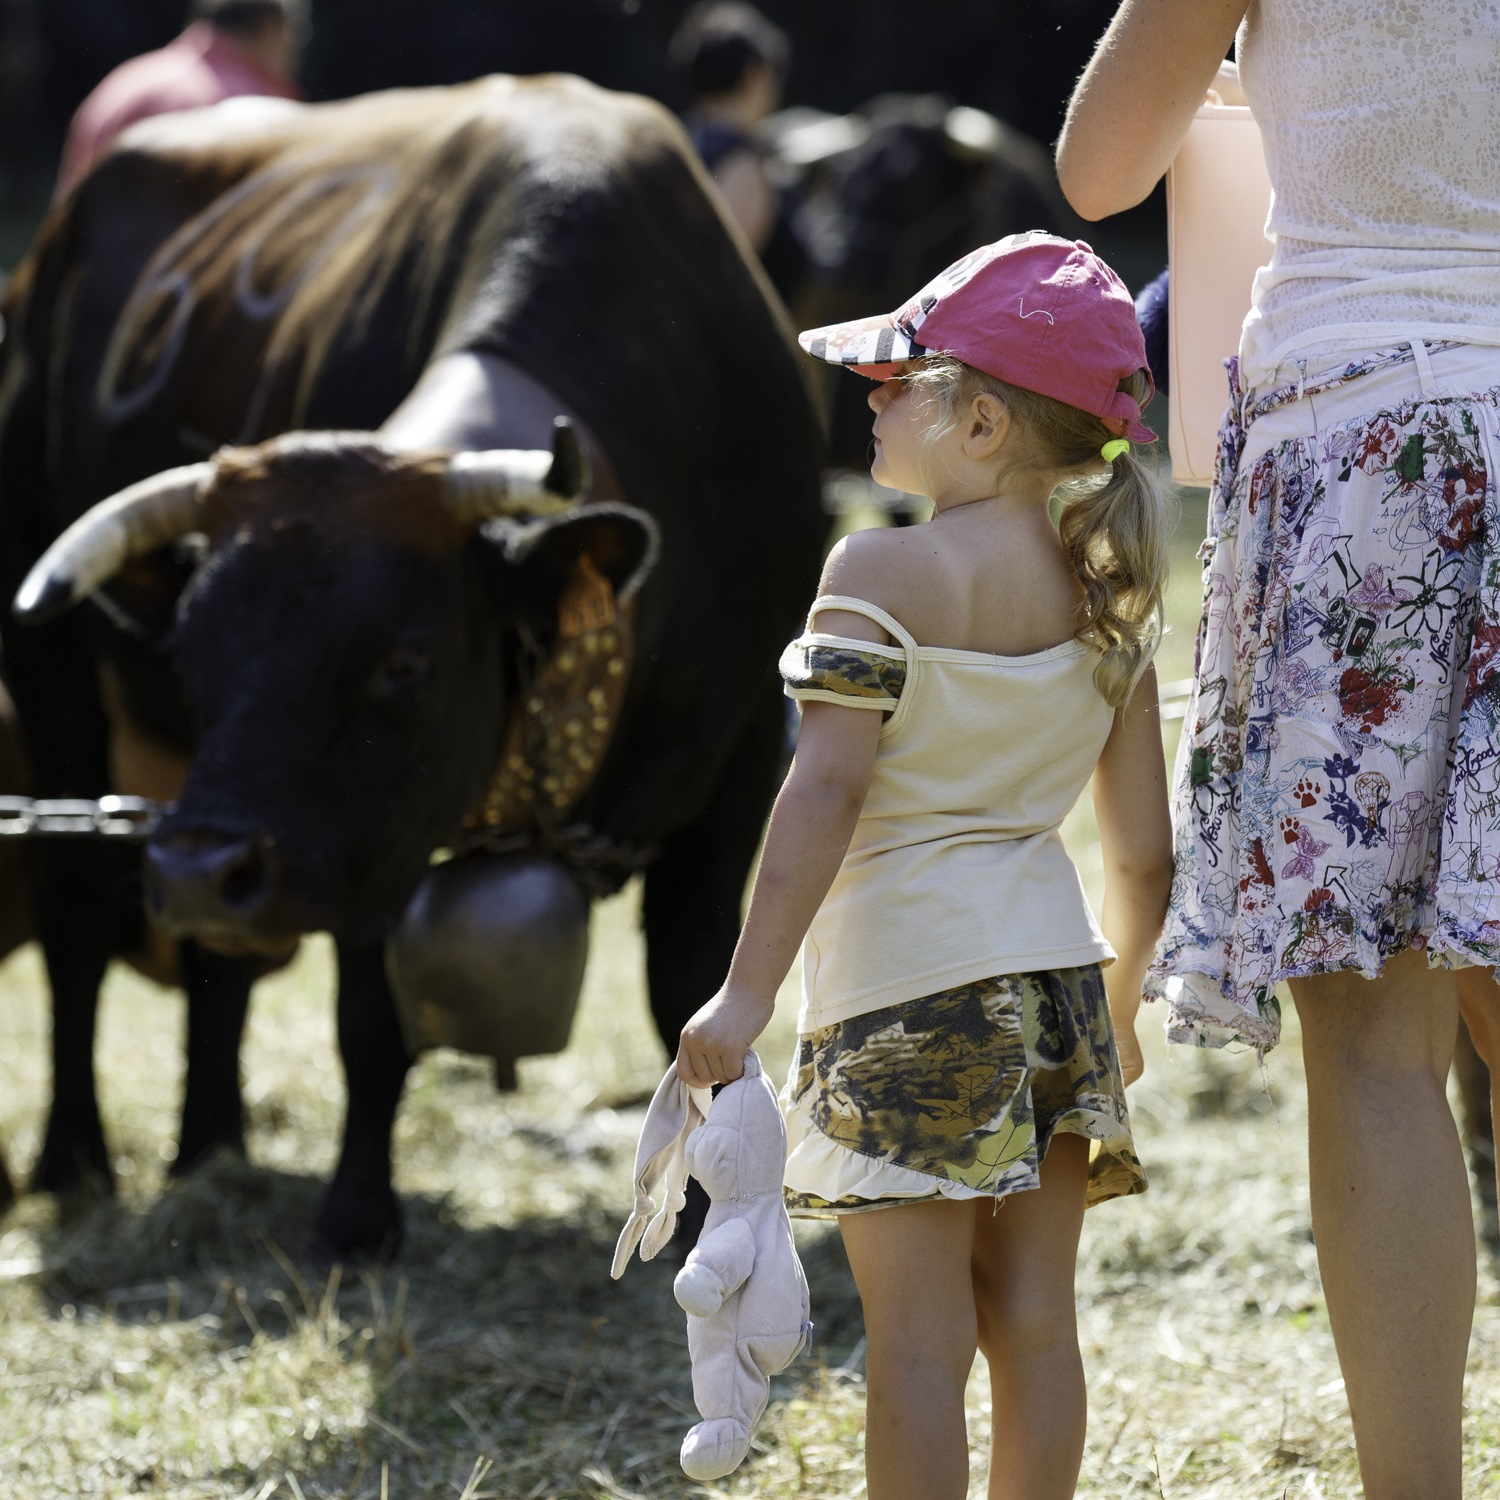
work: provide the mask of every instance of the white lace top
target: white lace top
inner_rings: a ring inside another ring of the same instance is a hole
[[[1271,264],[1259,271],[1241,345],[1241,379],[1247,389],[1289,383],[1294,359],[1424,337],[1500,346],[1500,0],[1253,0],[1236,42],[1242,85],[1261,128],[1274,194],[1268,225],[1275,247]]]

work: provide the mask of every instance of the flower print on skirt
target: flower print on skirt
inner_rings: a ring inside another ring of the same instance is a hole
[[[1500,962],[1500,527],[1495,486],[1500,453],[1500,351],[1404,346],[1363,357],[1314,382],[1273,392],[1241,410],[1235,362],[1211,505],[1195,678],[1174,775],[1175,872],[1170,907],[1147,990],[1170,999],[1169,1038],[1210,1047],[1241,1040],[1263,1053],[1279,1039],[1278,980],[1344,969],[1374,977],[1392,954],[1425,947],[1429,963],[1459,967]],[[1489,378],[1478,394],[1446,395],[1432,377],[1446,356]]]

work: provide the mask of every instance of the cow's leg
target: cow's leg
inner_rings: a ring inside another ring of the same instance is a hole
[[[740,929],[743,893],[775,787],[785,723],[782,695],[769,693],[743,731],[706,806],[694,821],[668,839],[645,875],[643,913],[647,950],[647,973],[652,1013],[668,1054],[675,1052],[682,1026],[724,981]]]
[[[217,955],[192,942],[183,942],[180,954],[182,981],[187,999],[187,1053],[185,1086],[177,1156],[172,1168],[174,1176],[187,1172],[220,1147],[244,1154],[243,1106],[239,1070],[239,1055],[251,989],[259,967],[254,959]]]
[[[339,943],[338,1035],[348,1100],[340,1161],[319,1213],[312,1250],[320,1258],[332,1260],[388,1259],[400,1251],[403,1223],[391,1180],[391,1136],[395,1115],[410,1063],[385,971],[383,944],[354,947]]]
[[[33,840],[25,852],[37,938],[42,949],[51,992],[53,1096],[41,1153],[32,1170],[32,1186],[44,1191],[69,1192],[88,1180],[111,1185],[110,1163],[100,1119],[94,1072],[94,1039],[99,990],[110,958],[137,914],[131,905],[137,851],[92,841]],[[34,795],[44,798],[101,796],[108,790],[107,727],[98,692],[95,665],[79,610],[39,630],[4,625],[5,672],[24,741]],[[0,534],[0,599],[10,600],[32,555],[13,530]]]
[[[110,928],[107,916],[111,882],[99,876],[113,851],[57,847],[40,852],[33,900],[52,1001],[51,1053],[53,1093],[41,1152],[32,1172],[33,1189],[67,1194],[85,1185],[112,1191],[113,1177],[99,1110],[94,1064],[95,1033],[99,992],[111,954]]]
[[[706,807],[692,823],[672,836],[645,875],[643,909],[651,1011],[669,1056],[675,1053],[682,1026],[724,981],[740,930],[743,893],[775,786],[785,728],[784,700],[778,689],[757,712],[743,732]],[[689,1178],[685,1205],[679,1219],[678,1242],[685,1247],[696,1243],[710,1203],[697,1179]]]

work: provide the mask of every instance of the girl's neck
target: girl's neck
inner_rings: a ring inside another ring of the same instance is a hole
[[[1049,476],[1035,475],[1007,476],[1000,489],[988,489],[978,493],[974,489],[952,488],[932,497],[934,512],[932,520],[936,522],[945,517],[977,520],[986,517],[1015,514],[1040,510],[1045,513],[1057,483]]]

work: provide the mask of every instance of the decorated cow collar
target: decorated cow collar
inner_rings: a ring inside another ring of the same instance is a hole
[[[455,852],[539,852],[553,855],[569,866],[591,895],[610,895],[650,860],[652,849],[611,840],[570,817],[595,780],[614,733],[628,684],[634,645],[634,600],[619,601],[612,585],[586,554],[575,561],[573,573],[559,600],[557,634],[548,648],[523,643],[517,692],[503,728],[499,758],[486,793],[467,816]]]

